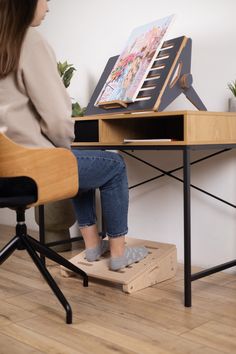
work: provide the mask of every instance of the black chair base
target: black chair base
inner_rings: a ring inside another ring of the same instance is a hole
[[[20,208],[16,210],[17,216],[16,235],[12,239],[0,252],[0,264],[4,263],[10,256],[15,250],[26,250],[42,275],[66,311],[66,323],[71,325],[72,321],[72,310],[70,305],[63,294],[53,278],[47,269],[43,261],[37,253],[38,252],[41,256],[46,257],[52,260],[79,275],[83,277],[83,286],[88,287],[88,277],[86,273],[74,265],[51,249],[42,244],[38,241],[27,234],[27,229],[24,218],[25,214],[25,208]]]

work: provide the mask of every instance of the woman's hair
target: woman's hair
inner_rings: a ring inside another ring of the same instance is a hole
[[[0,0],[0,79],[6,76],[10,73],[17,70],[20,56],[21,49],[24,37],[28,28],[33,20],[37,5],[38,0]]]

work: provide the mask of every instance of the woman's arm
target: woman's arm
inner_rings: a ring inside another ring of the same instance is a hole
[[[25,41],[26,42],[22,50],[23,51],[20,64],[20,69],[26,92],[34,107],[40,117],[40,124],[42,133],[56,146],[70,148],[70,145],[74,138],[74,124],[71,118],[72,103],[62,82],[57,69],[57,64],[54,52],[46,41],[36,30],[30,29]]]

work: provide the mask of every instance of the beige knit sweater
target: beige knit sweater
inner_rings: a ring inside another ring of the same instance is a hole
[[[5,78],[0,80],[0,126],[5,126],[8,128],[6,134],[10,138],[16,142],[26,146],[35,146],[48,147],[53,146],[70,148],[70,144],[73,140],[74,136],[74,128],[71,116],[71,101],[62,82],[57,70],[56,59],[54,53],[49,45],[45,40],[34,28],[30,27],[27,33],[22,47],[18,71],[9,75]]]

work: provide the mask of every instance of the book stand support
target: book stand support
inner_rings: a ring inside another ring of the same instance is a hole
[[[152,66],[135,101],[130,103],[122,101],[100,102],[98,107],[94,105],[107,79],[117,60],[118,56],[110,58],[107,64],[89,103],[85,113],[87,115],[93,115],[107,113],[122,113],[138,111],[162,111],[182,93],[186,96],[189,101],[199,110],[207,110],[200,98],[192,86],[193,79],[191,73],[191,58],[192,40],[184,36],[165,41]]]

